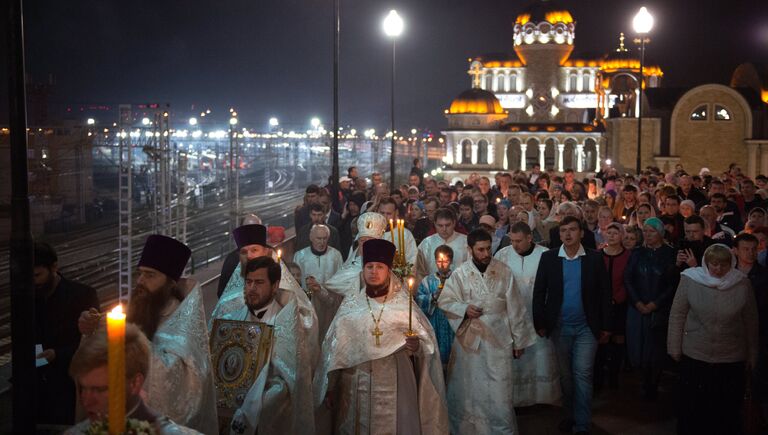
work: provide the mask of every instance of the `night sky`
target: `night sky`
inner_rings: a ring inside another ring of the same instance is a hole
[[[208,107],[224,121],[227,108],[233,105],[240,113],[242,125],[263,128],[270,116],[277,116],[286,128],[306,129],[311,116],[319,116],[327,127],[332,121],[332,0],[172,1],[39,0],[25,2],[27,70],[38,82],[53,74],[57,82],[54,103],[73,103],[170,102],[176,115],[186,117]],[[389,124],[389,89],[391,44],[381,31],[381,21],[390,8],[396,8],[406,21],[406,30],[398,41],[397,128],[427,127],[438,130],[446,125],[442,111],[471,82],[466,74],[468,56],[512,51],[512,21],[532,0],[517,1],[507,0],[342,0],[341,124],[383,130]],[[615,49],[620,30],[631,34],[631,18],[643,4],[657,17],[647,58],[664,69],[664,86],[689,86],[709,82],[728,83],[732,70],[743,61],[768,62],[768,5],[766,0],[653,0],[644,2],[617,0],[575,0],[562,2],[577,20],[575,53],[598,55]]]

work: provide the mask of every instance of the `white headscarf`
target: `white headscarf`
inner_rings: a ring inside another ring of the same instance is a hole
[[[730,251],[730,248],[723,244],[714,244],[706,249],[701,262],[702,266],[698,267],[688,268],[681,273],[682,276],[686,276],[698,283],[707,287],[716,288],[720,290],[727,290],[742,280],[747,278],[745,274],[738,270],[736,267],[737,262],[735,256],[731,253],[731,269],[722,277],[718,278],[710,274],[705,259],[707,253],[711,249],[717,246],[722,247]]]

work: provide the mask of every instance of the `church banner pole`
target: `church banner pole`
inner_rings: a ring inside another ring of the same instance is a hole
[[[7,2],[8,56],[10,140],[11,180],[11,210],[10,266],[12,354],[12,419],[13,431],[17,433],[35,433],[36,396],[35,347],[33,267],[33,242],[31,231],[28,186],[27,124],[26,115],[23,22],[23,0],[12,0]]]

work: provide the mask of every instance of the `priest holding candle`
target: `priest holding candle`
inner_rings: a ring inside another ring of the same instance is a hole
[[[365,291],[347,294],[330,326],[323,343],[321,364],[315,374],[314,389],[316,405],[332,410],[334,433],[369,433],[448,434],[448,417],[444,394],[444,384],[437,342],[429,322],[420,310],[412,308],[411,295],[398,279],[392,279],[391,270],[396,248],[390,241],[380,239],[366,241],[363,247],[363,273]]]
[[[78,387],[80,403],[87,414],[87,418],[65,432],[66,435],[72,435],[88,433],[92,426],[107,425],[110,434],[126,433],[126,423],[133,427],[139,423],[146,423],[159,435],[175,435],[198,434],[198,431],[179,425],[163,414],[147,405],[141,398],[141,392],[150,372],[151,344],[136,324],[126,324],[124,315],[118,317],[109,315],[108,321],[109,334],[102,325],[93,333],[83,339],[80,346],[73,356],[70,368],[70,373]],[[112,377],[119,373],[120,377]]]

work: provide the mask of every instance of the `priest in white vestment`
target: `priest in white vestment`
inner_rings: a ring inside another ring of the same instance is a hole
[[[527,348],[522,356],[513,363],[513,399],[515,408],[537,404],[555,404],[560,401],[561,395],[558,366],[554,346],[551,340],[537,336],[533,345]],[[508,236],[511,244],[497,252],[494,257],[511,269],[514,283],[524,300],[528,315],[532,315],[532,308],[533,288],[541,255],[547,248],[534,244],[532,230],[525,222],[519,222],[511,226]]]
[[[259,224],[249,224],[240,226],[233,231],[233,237],[239,250],[240,262],[234,270],[211,315],[211,321],[208,325],[210,330],[213,318],[222,318],[227,314],[242,309],[245,304],[243,297],[244,280],[242,274],[242,270],[247,261],[262,256],[271,256],[275,258],[273,250],[267,242],[267,228]],[[300,285],[292,275],[283,262],[281,262],[281,277],[280,288],[292,291],[302,291]]]
[[[207,434],[218,433],[216,403],[207,329],[200,285],[193,280],[180,278],[191,254],[189,248],[180,242],[162,235],[151,235],[147,238],[138,266],[138,274],[127,312],[127,321],[138,325],[151,342],[151,360],[150,369],[144,387],[147,405],[177,423]],[[94,331],[100,320],[99,313],[85,312],[81,316],[79,324],[81,333],[88,335]]]
[[[442,245],[448,245],[453,249],[454,255],[451,269],[455,270],[468,259],[466,236],[455,231],[456,219],[455,213],[450,208],[440,208],[435,213],[435,223],[436,233],[424,239],[418,246],[419,251],[415,268],[415,272],[419,281],[427,276],[436,274],[438,270],[434,254],[435,250]]]
[[[310,302],[304,292],[279,289],[282,269],[271,257],[265,256],[249,260],[245,265],[244,305],[241,309],[225,315],[225,319],[259,322],[274,326],[274,340],[269,362],[262,370],[247,394],[242,405],[233,416],[230,433],[234,435],[259,433],[264,434],[315,434],[315,426],[312,387],[313,370],[318,359],[317,320]]]
[[[334,434],[447,434],[449,430],[442,371],[436,339],[428,320],[415,305],[409,307],[410,296],[399,280],[390,278],[395,246],[386,240],[368,240],[364,246],[364,269],[365,291],[348,294],[344,299],[330,327],[323,343],[321,364],[316,373],[314,385],[315,405],[332,409]],[[408,336],[409,318],[412,319],[412,333]]]
[[[536,334],[522,298],[514,285],[511,270],[500,262],[492,258],[491,247],[491,235],[482,229],[476,229],[467,236],[468,245],[471,251],[471,259],[458,267],[447,281],[438,301],[438,305],[444,312],[456,334],[447,382],[447,399],[451,423],[451,433],[476,435],[489,434],[518,434],[513,404],[513,361],[524,354],[524,350],[535,342]]]
[[[385,240],[391,241],[395,245],[398,253],[404,248],[400,246],[400,242],[397,231],[397,220],[400,218],[397,204],[392,198],[384,198],[379,203],[377,210],[385,219],[388,224],[389,230],[381,237]],[[412,265],[416,265],[418,250],[416,242],[411,231],[404,227],[403,235],[406,257],[406,261]],[[391,226],[394,225],[395,231],[393,232]]]

